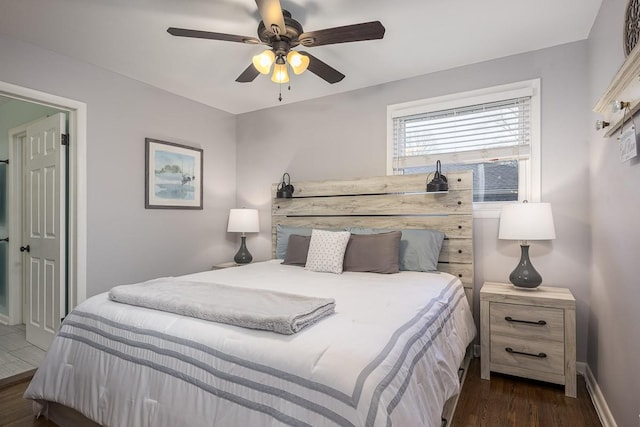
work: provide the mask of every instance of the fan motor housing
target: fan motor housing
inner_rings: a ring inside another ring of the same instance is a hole
[[[289,48],[299,45],[298,36],[304,32],[301,24],[292,18],[290,12],[282,10],[286,29],[286,33],[280,35],[280,38],[288,41]],[[272,45],[279,40],[271,30],[272,29],[267,29],[263,21],[260,21],[257,32],[259,39],[263,42]]]

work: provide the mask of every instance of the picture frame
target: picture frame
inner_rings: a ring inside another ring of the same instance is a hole
[[[203,209],[203,149],[145,137],[145,209]]]

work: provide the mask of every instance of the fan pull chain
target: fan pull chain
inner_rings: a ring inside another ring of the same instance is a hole
[[[278,99],[280,103],[281,102],[283,98],[282,97],[282,92],[281,87],[282,89],[282,84],[280,81],[279,86],[279,95]]]

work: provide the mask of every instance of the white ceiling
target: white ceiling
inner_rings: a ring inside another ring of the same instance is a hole
[[[332,85],[309,72],[293,77],[291,92],[283,86],[283,102],[277,101],[279,86],[261,74],[253,83],[236,83],[235,78],[249,65],[252,56],[265,49],[261,46],[169,36],[165,29],[170,26],[255,37],[260,18],[254,0],[0,0],[0,34],[31,43],[73,58],[96,65],[202,103],[236,114],[347,91],[587,38],[602,0],[411,0],[397,1],[365,0],[281,0],[281,4],[309,31],[375,20],[380,20],[386,29],[385,39],[310,48],[308,52],[347,75],[343,81]]]

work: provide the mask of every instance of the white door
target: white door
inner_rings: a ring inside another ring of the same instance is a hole
[[[24,154],[24,193],[25,200],[24,237],[21,249],[24,254],[26,297],[26,340],[44,350],[48,348],[65,312],[65,190],[65,154],[62,145],[62,135],[66,133],[64,114],[58,113],[28,125]]]

